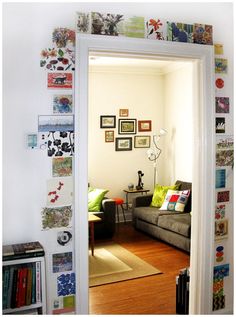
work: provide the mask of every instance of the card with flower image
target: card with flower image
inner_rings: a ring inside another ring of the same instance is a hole
[[[193,25],[191,24],[180,23],[172,22],[167,22],[167,40],[169,41],[184,42],[189,43],[193,43]]]
[[[146,38],[156,40],[164,40],[165,38],[165,33],[164,35],[165,27],[165,22],[162,20],[158,18],[152,17],[154,18],[148,18],[145,23],[146,31]]]
[[[213,45],[213,29],[212,25],[208,25],[196,23],[194,25],[193,31],[194,43],[200,44]]]
[[[45,70],[56,71],[67,71],[71,70],[74,71],[75,69],[75,51],[73,47],[72,49],[66,48],[49,48],[41,50],[41,54],[40,67],[47,69]]]

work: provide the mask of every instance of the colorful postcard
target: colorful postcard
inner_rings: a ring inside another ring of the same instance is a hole
[[[76,29],[78,33],[85,33],[87,34],[91,33],[90,21],[91,21],[90,17],[90,13],[86,13],[79,12],[75,13],[77,14]]]
[[[215,240],[223,239],[228,237],[228,219],[222,219],[220,220],[216,220],[215,223]]]
[[[75,273],[69,273],[67,274],[63,274],[57,277],[57,296],[66,296],[75,294],[76,284],[75,277]]]
[[[216,180],[215,180],[216,182],[215,186],[217,189],[220,188],[225,188],[226,186],[226,169],[217,169],[216,172]]]
[[[223,55],[223,44],[214,44],[214,51],[215,55]]]
[[[71,29],[65,28],[56,28],[55,30],[54,28],[52,35],[52,39],[53,43],[55,43],[58,48],[64,48],[70,45],[75,46],[75,31]]]
[[[57,131],[55,132],[49,132],[47,143],[47,153],[49,157],[68,157],[73,156],[74,152],[74,132],[68,131],[61,132]]]
[[[52,257],[52,263],[53,273],[63,272],[68,271],[72,271],[72,266],[73,268],[72,261],[72,252],[64,252],[66,253],[61,253],[53,254]]]
[[[233,137],[227,136],[223,138],[223,137],[217,139],[216,148],[216,165],[217,167],[226,166],[230,166],[232,167],[234,163],[234,144]]]
[[[75,308],[75,297],[74,295],[70,295],[70,296],[63,297],[63,304],[64,308]]]
[[[64,71],[75,70],[75,51],[73,47],[72,49],[66,48],[58,48],[60,49],[54,48],[48,48],[41,51],[41,54],[40,67],[44,67],[46,70],[53,71]]]
[[[228,190],[224,190],[226,191],[221,191],[217,192],[217,203],[220,203],[224,202],[226,203],[230,201],[230,191]]]
[[[215,211],[215,219],[217,220],[225,218],[225,214],[226,206],[225,204],[219,204],[221,205],[217,205]]]
[[[219,265],[214,267],[214,279],[219,278],[223,278],[229,276],[229,264],[222,264],[224,265]]]
[[[58,178],[54,178],[47,180],[47,207],[61,206],[65,206],[70,205],[73,203],[73,178],[71,177],[62,177]]]
[[[221,78],[217,78],[215,81],[215,85],[218,89],[222,89],[224,86],[224,80]]]
[[[55,228],[66,227],[72,227],[72,210],[71,206],[63,206],[65,207],[60,207],[50,208],[46,207],[42,209],[42,214],[41,212],[42,218],[42,230],[46,230]]]
[[[213,311],[220,310],[225,308],[225,295],[220,295],[216,296],[213,296],[213,305],[212,309]],[[223,290],[222,291],[223,293]]]
[[[217,263],[222,262],[224,258],[224,247],[221,245],[220,245],[216,247],[215,260]]]
[[[229,97],[215,97],[215,103],[216,113],[229,113]]]
[[[58,95],[58,94],[53,96],[53,113],[71,113],[73,112],[73,108],[72,95]]]
[[[32,134],[27,134],[27,148],[30,149],[34,149],[38,148],[38,134],[36,133],[30,133]]]
[[[146,27],[146,38],[156,40],[164,40],[164,33],[165,25],[164,21],[161,20],[157,18],[151,18],[147,20],[145,25]]]
[[[38,118],[38,131],[41,132],[51,132],[60,131],[58,132],[74,131],[74,116],[72,115],[39,115]]]
[[[72,73],[68,73],[62,72],[63,73],[55,72],[50,72],[49,74],[48,72],[47,86],[48,88],[59,89],[72,89],[73,80]]]
[[[59,245],[63,246],[67,245],[71,240],[72,242],[72,232],[70,231],[59,231],[57,234],[57,241]]]
[[[216,133],[225,133],[225,118],[223,117],[217,117],[216,120]]]
[[[70,176],[72,175],[72,157],[53,157],[52,162],[52,173],[53,177],[57,177]]]
[[[213,45],[213,29],[212,25],[207,25],[195,23],[193,29],[193,33],[194,43],[200,44]]]
[[[93,34],[106,35],[114,36],[118,36],[123,27],[124,16],[119,14],[113,14],[107,13],[105,14],[97,12],[92,12],[91,15],[91,33]]]
[[[220,73],[227,74],[228,66],[228,60],[223,58],[215,58],[215,73]]]
[[[145,38],[145,22],[144,17],[134,16],[128,16],[125,18],[124,27],[124,34],[126,37],[141,38]]]
[[[170,41],[184,42],[193,43],[193,26],[192,24],[188,24],[171,22],[167,22],[167,40]]]

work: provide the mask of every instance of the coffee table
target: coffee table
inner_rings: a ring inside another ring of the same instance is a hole
[[[89,211],[88,223],[89,222],[90,235],[91,251],[93,257],[94,255],[94,223],[97,222],[101,221],[102,219],[90,212]]]

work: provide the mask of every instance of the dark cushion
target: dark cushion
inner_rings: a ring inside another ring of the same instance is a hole
[[[185,213],[173,214],[173,212],[172,211],[172,215],[163,215],[160,217],[158,217],[158,226],[162,228],[166,229],[170,231],[175,232],[186,237],[190,237],[191,229],[191,216],[189,213]]]

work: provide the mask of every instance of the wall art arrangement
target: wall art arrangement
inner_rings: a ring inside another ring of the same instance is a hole
[[[226,82],[228,71],[228,60],[223,56],[224,52],[223,44],[214,44],[215,58],[215,122],[216,144],[216,181],[215,185],[216,191],[216,204],[214,217],[215,221],[215,263],[213,275],[213,297],[212,310],[215,311],[225,308],[227,299],[224,289],[224,279],[229,276],[229,265],[227,262],[227,254],[225,254],[225,243],[227,243],[228,236],[230,231],[229,220],[228,218],[233,211],[232,208],[231,200],[233,181],[232,181],[234,158],[234,141],[232,135],[227,135],[228,128],[227,124],[230,112],[230,99],[225,93],[227,90]]]
[[[158,17],[142,17],[117,14],[94,12],[77,12],[75,30],[67,28],[58,27],[53,30],[51,38],[52,42],[50,47],[41,50],[40,66],[45,72],[45,89],[55,92],[49,108],[53,110],[51,114],[40,115],[38,121],[38,133],[28,134],[27,148],[46,150],[52,166],[52,179],[45,184],[47,191],[46,203],[41,212],[42,222],[42,231],[53,230],[58,246],[62,249],[61,253],[52,254],[51,266],[50,270],[55,278],[53,282],[54,296],[49,303],[53,314],[64,314],[74,312],[75,308],[75,274],[73,270],[73,230],[72,226],[73,212],[73,187],[64,179],[72,177],[72,159],[74,151],[73,96],[75,61],[75,32],[90,34],[144,38],[152,40],[162,40],[209,45],[213,45],[213,26],[198,23],[188,24],[180,22],[164,20]],[[224,308],[227,299],[224,292],[224,282],[229,274],[229,264],[225,263],[228,259],[225,246],[230,230],[228,219],[230,212],[231,191],[230,176],[233,164],[233,136],[228,134],[227,117],[230,113],[231,103],[228,96],[224,92],[229,65],[227,60],[223,55],[223,44],[214,44],[215,54],[215,88],[216,92],[215,103],[215,130],[217,138],[216,147],[216,207],[214,211],[215,225],[215,264],[213,278],[213,311]],[[104,140],[108,143],[115,143],[115,151],[129,151],[135,148],[145,148],[150,147],[150,135],[144,133],[152,132],[152,120],[145,120],[129,119],[129,109],[119,109],[119,118],[115,115],[100,115],[100,128],[104,130]],[[71,115],[69,123],[64,121],[67,114]],[[137,131],[141,135],[136,135]]]

